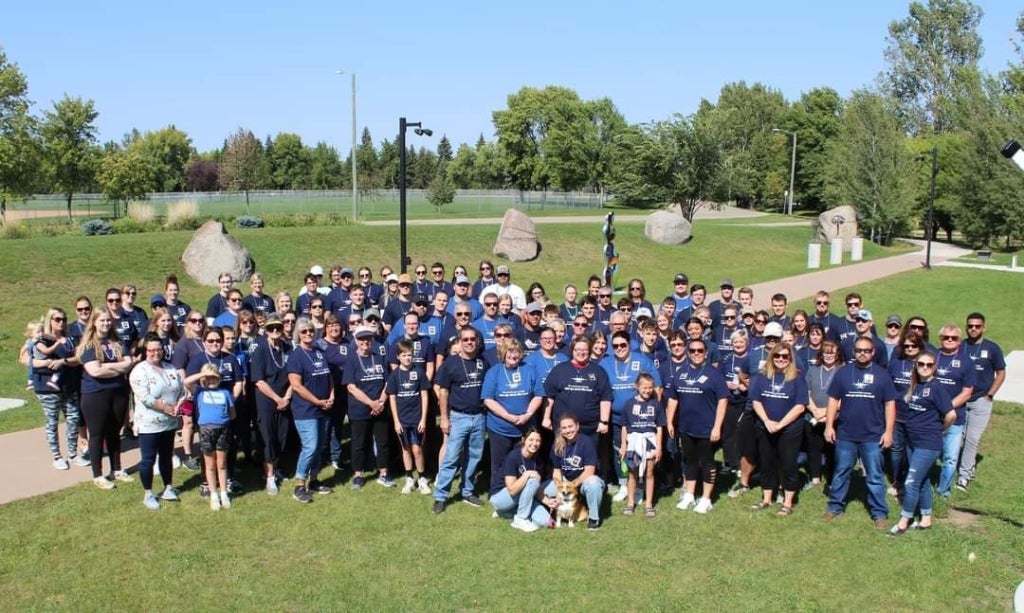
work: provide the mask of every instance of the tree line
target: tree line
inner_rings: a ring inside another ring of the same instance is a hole
[[[1009,245],[1024,238],[1024,185],[1016,170],[998,156],[999,145],[1015,135],[1024,139],[1024,12],[1016,19],[1015,59],[999,74],[988,74],[978,66],[984,49],[977,30],[983,10],[967,0],[930,0],[910,3],[906,18],[889,23],[884,53],[886,69],[875,82],[844,97],[827,85],[813,88],[791,102],[769,84],[740,82],[724,83],[715,101],[702,100],[696,110],[652,122],[629,124],[608,97],[585,101],[572,89],[560,86],[524,87],[508,96],[507,107],[493,112],[494,139],[453,145],[443,136],[436,150],[408,146],[406,187],[424,189],[437,207],[451,201],[457,188],[583,191],[608,193],[624,205],[645,207],[677,202],[688,219],[706,201],[730,202],[742,207],[779,208],[790,186],[791,135],[796,134],[796,160],[793,197],[800,207],[818,211],[842,204],[854,205],[867,236],[882,241],[923,228],[930,191],[932,150],[938,162],[933,232],[959,233],[972,245]],[[324,141],[310,147],[297,134],[281,133],[261,139],[243,127],[230,134],[219,149],[198,153],[186,132],[172,125],[153,132],[132,131],[119,142],[97,143],[95,124],[98,113],[92,101],[65,96],[39,117],[32,115],[26,78],[0,49],[0,204],[35,192],[64,194],[70,215],[73,193],[98,190],[125,204],[153,192],[274,189],[351,189],[351,154],[343,157]],[[365,198],[377,190],[399,187],[398,136],[377,142],[365,127],[355,151],[359,187]]]

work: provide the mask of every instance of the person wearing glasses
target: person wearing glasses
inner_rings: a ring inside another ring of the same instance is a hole
[[[331,269],[332,284],[324,297],[328,310],[339,311],[351,303],[351,291],[360,285],[354,283],[354,272],[350,267],[334,266]]]
[[[817,292],[814,299],[814,313],[809,316],[810,324],[819,324],[822,328],[825,334],[825,338],[832,340],[838,340],[839,329],[844,319],[830,312],[830,305],[831,301],[829,293],[823,290]]]
[[[80,410],[89,430],[89,453],[94,484],[103,489],[111,489],[116,486],[111,479],[126,482],[134,480],[121,468],[121,454],[120,431],[128,409],[128,389],[127,374],[135,364],[116,334],[109,308],[95,313],[75,353],[84,370],[81,387]],[[104,447],[107,451],[110,467],[110,478],[103,475],[102,468]]]
[[[569,345],[570,360],[554,366],[544,383],[545,395],[547,402],[542,426],[551,430],[553,424],[558,424],[563,414],[570,413],[576,415],[581,435],[591,439],[595,449],[599,449],[600,436],[608,433],[610,429],[613,393],[607,373],[594,358],[594,341],[588,334],[574,338]]]
[[[653,306],[646,296],[646,289],[642,280],[638,278],[631,278],[627,285],[628,297],[632,305],[633,312],[642,307],[647,307],[652,313],[656,312]]]
[[[967,403],[973,394],[975,382],[975,372],[974,365],[962,344],[962,331],[955,323],[947,323],[940,330],[940,351],[936,353],[936,368],[935,377],[948,393],[952,401],[952,405],[956,412],[956,420],[947,428],[943,437],[942,458],[940,474],[936,492],[945,499],[949,499],[954,481],[956,477],[961,445],[966,424],[966,413]]]
[[[891,448],[895,420],[897,392],[887,371],[873,361],[875,346],[871,338],[857,338],[854,344],[854,362],[843,366],[836,374],[829,387],[829,401],[826,413],[825,440],[835,445],[835,469],[828,496],[828,504],[823,520],[831,521],[843,514],[846,506],[851,474],[858,457],[863,465],[867,490],[867,505],[871,519],[878,530],[887,530],[888,505],[886,500],[882,460],[883,450]]]
[[[779,343],[770,352],[763,373],[753,377],[749,395],[757,420],[756,427],[763,500],[753,506],[753,511],[771,508],[778,485],[778,473],[782,473],[782,484],[783,503],[777,513],[780,517],[792,514],[795,493],[800,485],[797,458],[800,451],[805,421],[802,416],[809,402],[806,381],[796,367],[794,358],[795,352],[789,343]]]
[[[179,372],[179,377],[184,380],[186,371],[186,367],[191,360],[205,351],[203,336],[206,330],[206,320],[201,312],[194,310],[188,314],[186,321],[186,327],[174,350],[171,360],[172,364]],[[183,456],[182,463],[187,469],[194,471],[200,470],[200,464],[193,456],[194,413],[192,403],[187,403],[181,407]]]
[[[965,491],[975,474],[978,446],[991,416],[993,400],[1006,379],[1006,365],[1002,350],[996,343],[984,337],[986,320],[982,313],[973,312],[967,316],[966,325],[968,340],[963,346],[974,367],[975,382],[971,396],[966,405],[966,420],[965,437],[956,486],[958,490]]]
[[[484,345],[483,349],[489,349],[495,347],[496,341],[494,334],[496,326],[501,323],[498,319],[499,298],[497,294],[489,291],[484,293],[480,300],[483,307],[483,314],[472,322],[472,326],[480,332]]]
[[[328,313],[325,302],[325,298],[321,297],[317,297],[310,301],[309,307],[310,311],[308,317],[311,323],[314,327],[315,333],[317,338],[322,337],[325,323],[325,315]]]
[[[430,267],[430,279],[426,294],[432,299],[437,292],[443,292],[450,297],[454,293],[452,284],[445,279],[445,266],[440,262],[434,262]]]
[[[284,336],[284,325],[277,313],[271,313],[264,324],[265,335],[256,345],[256,349],[251,357],[251,374],[256,391],[254,395],[263,447],[263,464],[266,482],[265,490],[268,495],[276,496],[279,492],[279,484],[277,480],[277,467],[279,460],[287,445],[291,421],[290,403],[292,394],[286,367],[292,349],[291,340]]]
[[[385,289],[382,285],[374,283],[371,269],[365,266],[357,269],[358,281],[358,286],[363,289],[365,302],[371,306],[379,306],[382,295],[383,296]]]
[[[479,276],[477,281],[473,283],[472,292],[472,297],[480,301],[485,288],[497,282],[497,280],[494,275],[494,267],[491,261],[487,260],[482,260],[479,265]]]
[[[67,335],[67,315],[62,309],[55,307],[48,310],[43,319],[43,335],[40,340],[33,342],[30,358],[32,388],[46,418],[46,437],[55,469],[68,470],[71,463],[81,466],[89,465],[78,453],[78,439],[80,419],[79,396],[81,373],[80,363],[75,356],[75,344]],[[58,433],[58,420],[63,411],[66,422],[66,438],[68,450],[68,459],[64,459],[60,449]],[[57,380],[53,379],[55,373],[59,373]]]
[[[692,510],[699,514],[705,514],[713,508],[712,501],[717,472],[713,454],[713,446],[720,442],[730,392],[720,371],[707,362],[708,347],[705,340],[698,338],[687,339],[687,363],[675,373],[671,381],[665,381],[666,415],[669,436],[675,438],[678,434],[684,462],[684,481],[683,490],[677,508],[681,510]],[[696,499],[697,478],[702,480],[703,486],[700,499]]]
[[[440,428],[447,437],[435,484],[433,512],[439,514],[445,511],[451,489],[458,469],[462,468],[461,500],[471,506],[480,507],[483,503],[475,493],[475,479],[477,467],[483,455],[486,423],[486,411],[481,398],[482,387],[486,373],[490,365],[480,352],[481,338],[477,329],[470,327],[460,330],[458,355],[448,357],[442,364],[436,376],[435,386],[440,414]]]
[[[312,273],[307,273],[304,277],[304,287],[295,300],[295,311],[300,316],[308,316],[310,312],[310,304],[315,297],[323,302],[324,297],[319,291],[319,284],[318,277]]]
[[[203,349],[201,353],[190,356],[184,370],[184,379],[198,374],[204,365],[209,364],[216,368],[220,376],[219,387],[231,394],[232,400],[236,402],[243,391],[244,382],[240,365],[234,355],[224,350],[224,335],[221,329],[211,326],[202,334],[203,344]],[[200,495],[204,498],[210,495],[209,488],[205,478],[206,470],[202,471],[203,480],[201,484]],[[193,409],[198,412],[193,416],[194,423],[199,423],[198,405]]]
[[[595,314],[592,319],[602,328],[607,329],[609,320],[612,313],[617,311],[616,306],[612,304],[613,288],[606,285],[600,288],[597,296],[598,300],[597,308]]]
[[[135,285],[131,284],[124,284],[121,289],[122,302],[121,305],[121,311],[122,317],[130,321],[140,335],[148,328],[149,316],[143,308],[136,305],[138,295],[138,291]]]
[[[519,331],[519,335],[523,345],[524,352],[527,356],[539,349],[539,333],[543,329],[541,323],[544,307],[540,302],[530,302],[522,315],[522,323]]]
[[[343,381],[348,391],[348,412],[352,443],[352,465],[354,476],[351,485],[353,489],[361,489],[366,483],[367,462],[370,435],[376,448],[376,464],[380,472],[377,482],[384,487],[394,487],[394,479],[388,475],[388,463],[390,459],[390,432],[392,425],[385,387],[388,371],[385,358],[374,348],[377,332],[371,325],[356,327],[353,334],[355,338],[355,351],[350,351],[343,369]]]
[[[486,287],[482,291],[482,295],[489,293],[493,293],[500,297],[507,294],[510,295],[513,301],[513,308],[516,312],[520,312],[526,307],[527,303],[525,292],[521,287],[511,282],[511,274],[508,265],[498,265],[495,270],[496,282]]]
[[[902,328],[902,318],[897,314],[890,314],[886,320],[886,335],[882,340],[885,350],[887,359],[890,361],[899,353],[901,332]]]
[[[243,297],[242,292],[237,289],[232,289],[228,291],[226,298],[226,309],[219,315],[215,318],[211,325],[212,327],[221,328],[225,327],[236,328],[240,312],[242,311]]]
[[[333,313],[328,313],[325,318],[324,335],[315,341],[317,348],[324,352],[331,370],[335,401],[329,413],[328,436],[329,434],[328,448],[331,464],[335,471],[341,470],[343,454],[342,443],[344,439],[343,430],[348,404],[348,391],[343,381],[344,367],[350,352],[350,343],[346,336],[346,330],[352,330],[364,324],[362,316],[354,313],[350,315],[346,325]]]
[[[412,279],[408,273],[403,273],[398,276],[398,291],[397,295],[388,301],[383,313],[382,323],[385,331],[391,331],[396,322],[401,321],[405,314],[412,308],[413,286]]]
[[[909,387],[899,400],[905,412],[908,450],[908,469],[901,500],[902,505],[899,521],[888,531],[891,536],[901,536],[910,528],[926,530],[932,527],[932,495],[929,474],[943,447],[943,432],[949,429],[956,418],[951,399],[945,387],[936,378],[937,357],[932,353],[922,352],[917,356]],[[919,510],[921,521],[910,524]]]
[[[719,357],[721,361],[726,361],[733,350],[732,335],[738,328],[738,309],[734,306],[730,305],[725,307],[720,317],[715,317],[714,320],[722,323],[713,328],[713,343],[718,352]]]
[[[660,401],[663,386],[657,363],[643,354],[632,350],[630,336],[626,330],[618,330],[611,335],[611,353],[599,362],[606,374],[612,390],[611,419],[609,435],[611,456],[607,456],[609,450],[607,445],[602,445],[600,452],[604,456],[602,464],[613,469],[607,476],[606,482],[619,486],[613,499],[616,503],[626,499],[626,487],[629,475],[627,470],[623,472],[621,462],[611,462],[610,458],[622,458],[621,443],[623,439],[622,430],[626,425],[628,408],[632,407],[636,394],[637,377],[643,372],[652,377],[656,397]]]
[[[855,292],[851,292],[846,295],[844,300],[846,308],[846,312],[845,317],[839,319],[836,327],[833,331],[833,336],[840,344],[843,349],[845,355],[849,360],[852,355],[853,341],[861,335],[856,326],[857,316],[863,308],[863,300],[860,294]]]
[[[915,369],[916,360],[924,350],[924,342],[921,336],[913,332],[905,337],[889,364],[888,369],[898,395],[903,396],[909,389]],[[906,440],[906,420],[907,416],[905,404],[898,400],[892,447],[889,450],[889,477],[891,485],[886,493],[899,499],[906,474],[907,463]]]
[[[471,295],[472,286],[468,277],[463,275],[455,277],[453,288],[453,292],[447,306],[448,312],[454,314],[458,306],[465,305],[469,308],[471,315],[471,321],[476,319],[483,314],[483,308],[479,301]]]
[[[117,288],[109,288],[106,293],[106,301],[107,311],[110,316],[114,332],[118,337],[125,349],[128,355],[132,355],[139,340],[139,331],[134,325],[130,319],[124,316],[121,308],[123,297],[121,291]]]
[[[329,494],[333,489],[318,480],[321,464],[322,450],[328,439],[329,413],[335,401],[333,381],[331,375],[331,368],[324,352],[317,348],[315,343],[316,331],[310,319],[300,317],[295,325],[294,349],[289,356],[285,367],[288,374],[288,382],[292,392],[291,407],[293,421],[300,440],[300,451],[296,466],[293,498],[304,505],[312,501],[311,493]]]

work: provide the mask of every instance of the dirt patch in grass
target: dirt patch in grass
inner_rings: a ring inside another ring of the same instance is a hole
[[[950,508],[947,515],[947,518],[953,526],[959,529],[969,528],[978,522],[980,514],[970,511],[953,508]]]

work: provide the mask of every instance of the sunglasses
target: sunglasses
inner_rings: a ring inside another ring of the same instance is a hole
[[[630,288],[630,291],[642,291],[642,288],[638,287],[634,287]]]
[[[55,316],[50,319],[53,321],[61,322],[65,322],[67,318],[59,316]]]
[[[325,307],[322,305],[317,304],[319,305],[310,305],[310,309],[322,309]]]
[[[696,355],[704,354],[706,353],[706,349],[697,347],[693,347],[688,349],[688,353],[693,354],[698,354]]]
[[[283,325],[273,325],[271,326],[267,326],[266,328],[267,332],[276,333],[274,332],[278,333],[283,332]]]
[[[484,305],[486,307],[497,307],[499,303],[495,302],[485,302]]]
[[[456,312],[454,315],[457,317],[469,317],[471,313],[465,312]]]
[[[854,352],[858,354],[866,354],[871,353],[875,350],[872,348],[864,348],[856,347],[858,348],[854,348]]]
[[[920,348],[920,346],[916,344],[910,343],[906,343],[901,346],[905,349],[915,349]]]
[[[755,319],[755,323],[758,324],[766,324],[768,323],[767,320],[761,319]]]
[[[887,323],[887,328],[896,328],[896,329],[900,328],[900,325],[895,323],[889,323],[888,325]]]
[[[121,298],[109,298],[105,301],[109,304],[116,304],[121,302]]]
[[[934,368],[935,366],[935,362],[921,361],[917,361],[916,366],[920,368]]]
[[[943,341],[954,341],[959,340],[959,337],[954,335],[940,335],[940,339]]]
[[[611,294],[599,294],[599,298],[611,298]]]
[[[787,353],[785,354],[778,354],[774,356],[774,359],[780,359],[788,361],[791,359],[791,355]]]
[[[432,271],[431,271],[433,275],[437,276],[445,274],[443,270],[434,270]]]
[[[304,328],[306,329],[301,329],[297,332],[301,335],[312,334],[314,333],[314,329],[310,328]]]
[[[361,273],[359,274],[360,278],[367,278],[371,277],[371,274],[369,273]]]
[[[621,349],[628,348],[628,343],[613,343],[612,345],[613,349]]]
[[[136,296],[138,292],[134,291],[129,291],[125,293],[127,294],[126,295],[132,296]]]
[[[91,307],[76,307],[76,312],[82,313],[83,312],[89,312],[92,310]]]
[[[816,306],[817,305],[822,305],[827,306],[831,303],[830,302],[826,300],[821,300],[823,301],[815,301]]]
[[[223,342],[222,339],[218,338],[209,338],[204,340],[206,341],[204,342],[211,344],[220,344]]]
[[[512,334],[506,333],[495,333],[494,336],[496,338],[510,338]]]
[[[846,305],[848,307],[860,307],[862,303],[858,302],[847,302]]]
[[[984,328],[984,324],[967,324],[966,328],[971,329],[980,329]]]
[[[573,327],[584,327],[584,329],[587,325],[587,323],[585,322],[573,322]]]
[[[230,298],[229,297],[228,302],[235,303],[239,303],[243,301],[239,298]]]
[[[736,319],[736,315],[724,315],[724,318],[727,320],[732,320]]]
[[[201,318],[189,318],[188,321],[190,323],[203,323],[205,319]]]
[[[420,275],[424,275],[426,274],[426,270],[417,270],[416,269],[415,274]]]
[[[685,343],[681,342],[672,342],[674,343],[669,343],[669,346],[672,347],[678,348],[679,347],[685,347]]]
[[[464,338],[460,338],[460,342],[465,343],[473,343],[477,342],[477,341],[476,337],[468,337]]]
[[[921,330],[925,329],[926,326],[921,324],[908,324],[908,328],[914,330]]]
[[[296,323],[296,319],[284,319],[283,322],[284,325],[293,325]]]

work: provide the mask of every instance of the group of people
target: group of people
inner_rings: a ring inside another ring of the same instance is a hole
[[[267,494],[280,493],[283,458],[294,459],[293,498],[303,504],[334,490],[319,474],[330,463],[337,473],[349,461],[351,488],[363,488],[369,479],[392,488],[399,455],[405,478],[401,493],[432,495],[434,513],[444,512],[457,487],[460,501],[482,507],[476,480],[482,460],[489,454],[489,500],[496,514],[527,533],[549,525],[563,486],[578,492],[589,513],[588,529],[600,528],[606,492],[626,515],[657,516],[656,500],[681,484],[677,509],[709,513],[723,473],[734,482],[727,497],[740,498],[758,482],[762,496],[750,509],[791,515],[801,490],[821,489],[828,497],[826,521],[843,514],[855,464],[862,464],[871,519],[894,536],[932,526],[932,466],[939,460],[937,491],[943,498],[968,487],[975,474],[978,446],[1006,371],[1001,349],[985,336],[985,317],[978,312],[967,314],[965,331],[952,322],[941,326],[937,346],[923,317],[888,316],[882,333],[859,293],[846,294],[842,315],[832,313],[829,293],[817,292],[813,312],[789,311],[785,295],[772,295],[769,309],[755,310],[753,291],[722,279],[718,299],[707,303],[708,288],[675,274],[672,294],[652,304],[641,279],[630,279],[621,299],[595,275],[581,288],[567,283],[558,302],[537,282],[524,289],[512,282],[510,267],[482,260],[475,281],[461,265],[448,277],[443,263],[415,266],[413,276],[382,267],[378,285],[369,267],[332,266],[326,283],[322,267],[313,265],[297,293],[266,294],[262,275],[252,274],[245,294],[226,273],[202,312],[183,302],[174,275],[143,310],[133,284],[109,289],[96,309],[86,295],[75,299],[75,321],[55,306],[25,331],[28,380],[43,409],[55,469],[90,465],[96,485],[106,490],[132,478],[120,465],[121,432],[139,437],[144,504],[152,510],[180,495],[171,482],[175,465],[202,471],[200,492],[215,510],[230,507],[239,460],[261,464]],[[886,482],[901,506],[899,522],[889,527]],[[67,460],[56,435],[61,412],[67,420]],[[158,495],[152,488],[155,467],[165,487]],[[179,431],[183,457],[174,455]],[[201,453],[192,454],[197,431]]]

